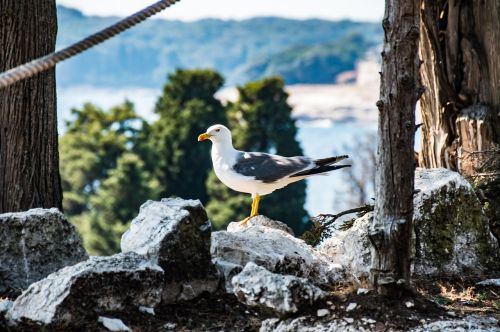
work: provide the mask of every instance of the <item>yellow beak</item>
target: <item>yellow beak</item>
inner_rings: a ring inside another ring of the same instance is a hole
[[[202,141],[206,140],[210,138],[210,135],[206,133],[203,133],[198,136],[198,141]]]

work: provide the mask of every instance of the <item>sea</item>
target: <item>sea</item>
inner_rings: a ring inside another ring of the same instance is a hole
[[[159,89],[137,88],[114,88],[87,86],[80,86],[76,87],[58,87],[58,126],[60,135],[65,132],[64,124],[66,120],[71,120],[71,108],[80,108],[86,102],[90,102],[104,109],[117,105],[126,100],[133,102],[138,113],[149,121],[154,121],[156,116],[152,111],[156,101],[161,92]],[[376,123],[359,122],[355,121],[337,122],[327,119],[317,119],[313,120],[297,120],[298,132],[297,138],[303,149],[305,155],[314,158],[323,158],[339,154],[347,154],[352,153],[353,142],[361,141],[364,136],[371,135],[376,132]],[[325,176],[313,176],[307,180],[307,195],[305,207],[310,215],[314,215],[339,212],[346,207],[342,202],[347,200],[347,195],[349,195],[348,184],[345,177],[341,175],[342,169]]]

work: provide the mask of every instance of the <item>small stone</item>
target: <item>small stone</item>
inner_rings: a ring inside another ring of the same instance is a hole
[[[358,288],[357,293],[357,295],[364,295],[369,293],[370,291],[369,289],[363,288]]]
[[[98,322],[100,322],[104,327],[110,331],[131,331],[129,327],[124,324],[122,320],[113,318],[110,318],[101,316],[98,318]]]
[[[349,304],[346,309],[347,312],[349,312],[355,309],[356,309],[357,305],[357,303],[349,303]]]
[[[330,313],[328,309],[318,309],[317,312],[317,317],[324,317],[328,315],[330,314],[328,313]]]
[[[349,317],[347,317],[343,319],[348,323],[351,324],[354,322],[354,319]]]
[[[12,306],[14,302],[8,299],[1,299],[0,302],[0,315],[2,315],[8,311]]]
[[[177,326],[177,324],[172,322],[167,322],[167,323],[163,325],[163,328],[167,330],[174,330]]]
[[[362,321],[367,324],[372,324],[376,323],[376,320],[370,318],[366,318],[364,317],[363,316]]]
[[[154,316],[155,314],[154,308],[150,307],[143,306],[139,306],[139,311],[146,313],[147,313]]]
[[[457,316],[455,312],[451,311],[447,312],[448,315],[454,317],[456,317]]]
[[[405,305],[407,308],[411,308],[415,306],[413,302],[411,301],[407,301],[406,303],[405,301]]]
[[[250,261],[245,267],[241,273],[232,278],[232,284],[234,293],[239,300],[251,306],[257,306],[265,309],[269,309],[280,315],[298,312],[301,308],[310,306],[319,300],[325,298],[326,293],[317,287],[311,284],[309,280],[289,275],[282,275],[271,272],[261,267]]]
[[[477,283],[476,285],[481,286],[489,286],[500,287],[500,278],[496,279],[488,279]]]

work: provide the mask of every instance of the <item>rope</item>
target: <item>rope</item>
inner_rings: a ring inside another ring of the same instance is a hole
[[[32,76],[40,72],[53,68],[56,64],[83,52],[111,38],[132,27],[172,5],[180,0],[161,0],[152,5],[147,7],[136,13],[127,17],[116,23],[94,34],[59,51],[47,55],[31,61],[27,63],[11,69],[0,74],[0,89]]]

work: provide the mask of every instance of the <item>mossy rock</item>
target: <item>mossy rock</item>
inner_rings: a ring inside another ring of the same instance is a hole
[[[419,275],[447,274],[453,276],[467,274],[480,274],[486,270],[494,270],[499,268],[500,255],[497,241],[490,232],[488,219],[471,185],[459,174],[446,169],[417,169],[415,176],[415,188],[419,190],[414,200],[414,229],[415,233],[414,272]]]
[[[467,275],[481,275],[487,271],[497,271],[500,267],[500,253],[497,240],[490,231],[488,219],[472,187],[460,174],[444,169],[417,169],[415,175],[415,189],[419,192],[415,195],[414,202],[413,261],[412,267],[414,276],[421,277],[443,276],[456,277]],[[346,269],[347,275],[352,275],[357,278],[368,277],[371,259],[371,245],[367,235],[372,221],[372,214],[371,213],[355,220],[353,226],[345,230],[338,230],[318,245],[317,249],[330,257],[334,263],[340,264]]]

